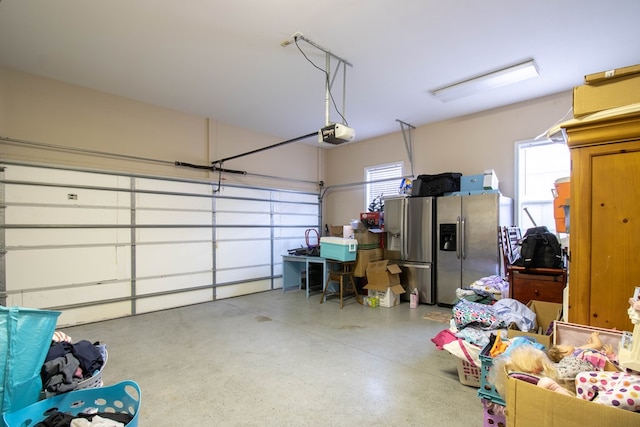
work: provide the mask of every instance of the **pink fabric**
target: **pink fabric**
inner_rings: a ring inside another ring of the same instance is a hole
[[[590,363],[594,366],[595,370],[602,370],[607,363],[608,359],[601,351],[590,349],[577,349],[573,352],[572,356]]]
[[[443,350],[444,346],[445,345],[452,342],[457,340],[457,339],[452,331],[447,329],[440,332],[434,337],[431,340],[435,345],[438,350]]]
[[[543,377],[538,381],[537,386],[543,388],[556,392],[570,396],[572,396],[570,392],[561,386],[553,380],[547,377]]]

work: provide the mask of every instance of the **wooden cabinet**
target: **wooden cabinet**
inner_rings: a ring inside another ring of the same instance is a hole
[[[627,313],[629,299],[633,294],[635,287],[640,285],[640,112],[592,120],[572,121],[564,126],[571,155],[570,243],[569,296],[568,321],[606,328],[616,328],[622,330],[631,330],[632,326]]]
[[[563,304],[563,293],[566,283],[566,271],[563,269],[546,269],[538,268],[536,272],[522,268],[513,266],[509,268],[510,298],[515,299],[525,304],[532,300],[558,303]]]

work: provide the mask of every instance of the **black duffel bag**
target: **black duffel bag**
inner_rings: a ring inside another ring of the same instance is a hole
[[[528,268],[563,268],[562,248],[555,234],[551,233],[546,226],[539,226],[528,229],[519,244],[520,248],[520,256],[512,265]]]
[[[412,183],[412,196],[426,197],[429,196],[441,196],[446,193],[460,191],[460,180],[462,173],[450,172],[431,175],[421,174]]]

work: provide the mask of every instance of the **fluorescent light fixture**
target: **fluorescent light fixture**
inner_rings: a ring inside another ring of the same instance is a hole
[[[535,61],[532,59],[521,63],[459,82],[431,91],[431,93],[442,101],[447,102],[475,94],[479,92],[508,85],[535,77],[539,75]]]

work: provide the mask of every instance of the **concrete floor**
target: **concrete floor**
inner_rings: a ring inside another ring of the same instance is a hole
[[[341,311],[334,299],[319,305],[319,295],[312,295],[307,301],[304,291],[278,290],[164,311],[62,329],[76,341],[83,339],[105,342],[110,355],[102,377],[107,386],[129,378],[136,381],[142,390],[139,426],[350,426],[366,424],[372,426],[483,426],[483,411],[476,389],[460,384],[456,369],[456,359],[447,352],[437,350],[430,339],[448,324],[423,319],[424,313],[431,310],[451,311],[445,308],[423,305],[411,310],[406,302],[392,309],[363,307],[350,300]]]

